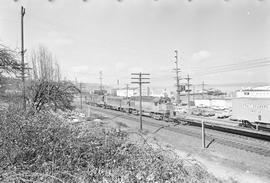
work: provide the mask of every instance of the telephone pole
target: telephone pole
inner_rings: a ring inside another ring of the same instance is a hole
[[[126,92],[126,98],[128,99],[129,86],[129,84],[126,84],[126,90],[127,94]]]
[[[204,99],[204,87],[205,85],[203,80],[202,85],[202,99]]]
[[[23,96],[23,107],[25,111],[26,109],[26,101],[25,84],[25,71],[24,54],[25,53],[24,46],[24,24],[23,20],[25,13],[25,9],[22,5],[21,10],[21,70],[22,80],[23,88],[22,92]]]
[[[103,92],[102,79],[103,79],[102,75],[103,75],[102,71],[99,72],[100,86],[100,90],[102,94]]]
[[[177,93],[176,96],[176,103],[179,104],[180,102],[180,95],[181,89],[179,81],[180,79],[179,72],[180,74],[180,68],[178,66],[178,52],[179,51],[175,50],[175,60],[176,68],[174,69],[176,73],[176,88],[177,86],[176,93]]]
[[[81,81],[79,87],[80,85],[80,107],[82,111],[82,84]]]
[[[195,104],[194,100],[195,102],[195,85],[193,85],[193,100],[194,104]]]
[[[191,92],[190,87],[191,86],[190,81],[192,78],[189,77],[189,73],[187,76],[187,78],[182,78],[186,80],[187,80],[187,84],[185,85],[187,85],[188,99],[188,109],[190,109],[190,90]]]
[[[131,73],[132,76],[138,76],[136,77],[137,78],[133,77],[130,79],[135,79],[136,81],[130,83],[135,84],[139,84],[139,88],[140,100],[140,130],[142,130],[142,84],[148,84],[150,83],[148,79],[150,79],[149,77],[147,78],[144,76],[148,76],[151,74],[147,73],[143,73],[139,72],[141,73]]]

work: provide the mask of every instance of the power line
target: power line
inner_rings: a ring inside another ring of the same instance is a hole
[[[231,64],[216,66],[205,68],[201,68],[207,71],[200,71],[196,73],[197,75],[201,74],[202,75],[206,74],[205,75],[217,73],[222,72],[227,72],[241,70],[252,69],[265,66],[270,65],[270,58],[261,58],[263,59],[258,59],[248,60],[248,61]]]
[[[138,77],[134,77],[130,78],[133,79],[137,80],[130,83],[135,84],[139,84],[140,102],[140,130],[142,130],[142,84],[147,84],[151,83],[149,81],[149,79],[151,79],[146,77],[150,75],[149,73],[143,73],[139,72],[141,73],[131,73],[132,76],[136,76]]]
[[[209,67],[189,67],[187,68],[189,72],[194,72],[194,75],[200,75],[200,76],[204,75],[208,75],[217,73],[234,71],[241,70],[249,70],[259,68],[259,67],[270,66],[270,57],[264,57],[266,58],[256,59],[250,60],[233,64],[222,65]],[[171,74],[163,74],[161,75],[153,77],[155,78],[155,79],[167,77],[171,77]],[[175,72],[175,69],[173,69],[173,72]],[[180,72],[180,69],[179,70]],[[181,89],[181,86],[180,87]]]
[[[270,57],[266,57],[264,58],[254,59],[243,61],[236,63],[229,64],[219,65],[215,65],[207,68],[210,69],[216,69],[226,67],[237,66],[241,65],[242,66],[248,64],[254,64],[264,62],[269,62]]]
[[[260,67],[269,66],[270,64],[270,60],[269,63],[259,64],[253,65],[249,65],[242,67],[244,66],[240,66],[232,68],[228,68],[220,69],[212,70],[201,72],[196,73],[196,75],[209,75],[219,73],[229,72],[233,71],[246,70],[255,69]]]
[[[237,63],[223,65],[219,65],[207,67],[189,67],[185,68],[185,66],[182,67],[185,69],[188,69],[189,72],[194,72],[194,75],[208,75],[217,73],[222,72],[227,72],[241,70],[247,70],[259,68],[259,67],[270,66],[270,57],[264,57],[266,58],[254,59],[245,61]],[[168,74],[161,74],[157,76],[152,77],[151,79],[155,79],[164,78],[164,77],[168,78],[172,77],[172,75],[167,73]],[[158,73],[160,73],[164,72],[164,70],[159,70]],[[173,69],[174,74],[175,73],[175,69]]]

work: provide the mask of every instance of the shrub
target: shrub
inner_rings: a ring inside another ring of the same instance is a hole
[[[68,82],[60,82],[41,80],[36,80],[38,81],[33,81],[31,82],[29,87],[28,88],[28,98],[30,102],[32,108],[38,112],[45,109],[46,108],[50,108],[56,111],[57,109],[66,110],[74,109],[74,106],[72,106],[73,101],[74,97],[74,94],[80,92],[74,85]]]
[[[190,169],[186,169],[181,160],[167,156],[163,151],[155,150],[149,145],[136,145],[128,140],[128,133],[123,131],[118,130],[97,124],[87,124],[81,123],[76,125],[70,125],[48,112],[42,112],[35,114],[14,109],[10,109],[1,113],[0,124],[0,182],[13,182],[17,181],[24,182],[115,182],[211,182],[217,182],[217,180],[206,172],[197,167]]]

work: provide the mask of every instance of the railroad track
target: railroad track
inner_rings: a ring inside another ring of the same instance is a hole
[[[260,155],[267,157],[270,157],[270,148],[269,144],[261,145],[257,145],[260,144],[265,141],[249,138],[248,140],[245,136],[245,138],[242,138],[242,136],[225,132],[220,132],[208,129],[207,131],[206,140],[210,142],[210,143],[214,140],[215,142],[226,146],[231,147]],[[144,124],[155,127],[160,128],[164,127],[166,131],[167,130],[177,133],[179,133],[197,138],[201,138],[201,132],[200,128],[196,127],[191,129],[181,128],[174,126],[168,126],[154,122],[150,121],[150,119],[145,118],[144,120]],[[106,114],[113,115],[114,117],[118,116],[119,118],[131,120],[138,122],[139,122],[139,119],[135,116],[131,116],[124,114],[119,115],[120,112],[107,110],[106,109],[102,109],[91,107],[92,110]]]

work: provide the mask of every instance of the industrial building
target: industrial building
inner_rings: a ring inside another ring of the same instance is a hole
[[[111,93],[113,96],[125,97],[129,96],[128,97],[138,96],[140,95],[139,92],[140,92],[138,87],[136,87],[131,88],[127,88],[113,89],[112,88]],[[142,87],[142,96],[162,97],[167,97],[172,95],[169,95],[169,91],[168,91],[165,89],[155,89],[148,87]]]
[[[249,88],[240,90],[236,92],[236,97],[239,98],[243,98],[241,97],[248,98],[270,98],[270,86],[262,86],[264,87]]]
[[[205,107],[221,109],[228,109],[232,107],[232,102],[231,98],[225,98],[223,99],[195,99],[194,102],[195,106],[200,107]]]
[[[125,97],[130,97],[134,96],[134,89],[119,89],[117,90],[116,91],[116,96]]]

